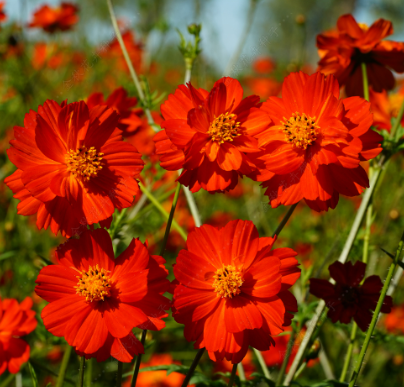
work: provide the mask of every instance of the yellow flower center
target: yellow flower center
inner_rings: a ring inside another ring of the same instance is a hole
[[[218,269],[213,277],[214,279],[213,285],[214,291],[222,297],[228,298],[232,298],[233,296],[237,295],[241,292],[240,288],[243,284],[243,280],[241,274],[238,269],[231,265],[223,266],[223,269]]]
[[[285,133],[286,141],[293,144],[294,147],[306,150],[308,146],[313,144],[313,143],[317,138],[319,127],[316,123],[316,118],[307,117],[305,113],[301,114],[297,112],[292,114],[292,115],[288,120],[284,117],[285,122],[281,121],[281,123],[283,126],[283,132]]]
[[[76,177],[88,181],[92,177],[96,176],[98,171],[102,168],[102,159],[103,153],[97,153],[97,150],[93,147],[87,148],[84,146],[75,151],[71,150],[67,153],[65,157],[68,170]]]
[[[80,272],[81,275],[77,276],[78,282],[76,287],[75,285],[76,293],[84,297],[86,297],[86,301],[90,302],[104,300],[104,298],[110,296],[111,286],[110,272],[102,268],[99,268],[98,263],[94,268],[90,265],[87,271],[84,270]]]
[[[227,111],[225,114],[222,114],[215,118],[211,124],[207,133],[211,137],[212,141],[217,141],[220,145],[226,141],[233,141],[234,138],[242,135],[239,133],[240,127],[240,122],[236,122],[237,115],[233,114],[229,114]]]

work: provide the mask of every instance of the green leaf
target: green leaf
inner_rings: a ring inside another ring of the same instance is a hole
[[[28,362],[28,367],[30,372],[33,385],[33,387],[38,387],[38,380],[34,369],[31,363],[32,362]]]
[[[265,377],[265,376],[259,373],[255,372],[250,375],[254,378],[254,385],[256,385],[261,382],[264,381],[270,387],[275,387],[276,385],[274,381]]]

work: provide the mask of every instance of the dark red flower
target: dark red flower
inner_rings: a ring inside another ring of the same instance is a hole
[[[329,266],[330,276],[337,282],[333,284],[326,280],[310,278],[310,292],[317,297],[323,299],[329,309],[327,315],[334,323],[338,321],[347,325],[353,319],[362,331],[366,331],[372,319],[372,313],[375,309],[378,301],[383,284],[379,276],[373,275],[366,278],[362,285],[361,283],[365,275],[366,267],[365,263],[358,261],[353,265],[351,262],[342,263],[338,261]],[[386,295],[381,311],[383,313],[390,313],[392,304],[392,298]]]

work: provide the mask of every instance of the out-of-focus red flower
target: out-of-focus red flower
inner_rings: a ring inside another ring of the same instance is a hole
[[[98,51],[100,56],[104,58],[108,58],[114,61],[115,71],[122,71],[129,72],[127,65],[122,53],[118,40],[116,38],[108,43],[100,47]],[[129,30],[121,34],[122,38],[132,63],[136,71],[139,72],[142,70],[143,48],[142,44],[140,42],[136,42],[134,34]]]
[[[59,345],[54,345],[46,355],[46,358],[52,362],[53,363],[57,363],[62,359],[63,355],[63,351],[61,346]]]
[[[370,103],[358,97],[339,99],[339,85],[333,76],[326,77],[318,72],[310,76],[301,72],[291,74],[283,81],[282,98],[272,97],[262,104],[261,110],[267,112],[272,121],[270,127],[258,135],[259,145],[264,150],[256,156],[255,162],[261,171],[257,175],[255,173],[249,176],[264,183],[261,185],[267,189],[265,193],[269,198],[271,206],[290,205],[304,199],[310,208],[317,211],[325,211],[338,205],[339,194],[350,196],[360,195],[369,182],[365,170],[360,166],[360,162],[376,157],[381,151],[382,136],[370,129],[372,118]]]
[[[253,67],[254,71],[260,74],[268,74],[272,72],[274,70],[275,66],[275,62],[269,57],[261,57],[256,59],[253,63]]]
[[[13,277],[13,271],[9,269],[6,270],[0,274],[0,286],[4,286],[7,282],[10,282]]]
[[[375,92],[370,88],[370,99],[374,122],[373,125],[380,129],[385,129],[390,131],[391,127],[391,120],[393,117],[397,117],[400,108],[404,100],[404,85],[395,93],[387,94],[387,92],[383,91],[380,93]],[[404,126],[404,116],[401,121],[401,125]]]
[[[0,23],[7,21],[7,16],[4,11],[5,2],[3,1],[1,1],[0,4]]]
[[[300,276],[296,254],[292,249],[286,248],[271,250],[276,239],[265,237],[260,239],[256,228],[251,221],[234,220],[221,229],[207,225],[197,228],[187,236],[187,250],[181,250],[174,267],[174,274],[177,282],[174,293],[173,316],[177,322],[185,324],[184,334],[187,341],[195,341],[194,348],[206,348],[211,359],[215,361],[226,359],[234,364],[242,361],[247,352],[249,345],[261,351],[269,349],[274,343],[272,337],[284,331],[284,327],[289,326],[293,317],[289,312],[297,311],[297,301],[288,290]]]
[[[122,209],[130,206],[139,189],[136,179],[144,166],[141,156],[133,146],[122,141],[121,131],[117,127],[119,115],[112,109],[99,105],[89,110],[84,101],[68,104],[64,101],[61,105],[48,99],[43,106],[39,106],[38,113],[31,110],[25,117],[24,127],[14,127],[15,140],[10,141],[12,146],[7,152],[10,159],[18,168],[16,172],[4,180],[20,202],[17,207],[19,215],[37,215],[37,229],[50,228],[55,235],[60,231],[63,236],[71,237],[92,224],[102,222],[102,226],[109,226],[115,208]]]
[[[176,387],[180,386],[185,378],[185,375],[175,372],[174,372],[167,376],[167,371],[161,370],[163,371],[148,371],[139,373],[136,383],[136,386],[141,387]],[[147,362],[140,364],[140,369],[147,367],[165,365],[169,366],[173,364],[181,364],[178,362],[173,360],[170,354],[153,354],[152,358]],[[131,377],[123,384],[123,387],[131,387]]]
[[[36,11],[33,16],[33,20],[29,23],[29,27],[36,28],[42,28],[45,32],[53,33],[59,30],[62,31],[70,30],[79,20],[78,13],[79,9],[76,5],[72,3],[62,2],[59,7],[51,7],[47,5],[44,5]]]
[[[310,278],[310,292],[317,297],[324,300],[329,310],[327,315],[334,323],[338,321],[347,325],[353,319],[362,331],[366,331],[372,319],[372,313],[375,309],[378,301],[383,284],[379,276],[373,275],[366,278],[362,285],[361,284],[365,274],[366,264],[358,260],[354,265],[350,262],[342,263],[338,261],[329,266],[330,277],[334,279],[336,283],[332,285],[328,280]],[[390,313],[392,305],[392,298],[386,295],[381,311],[383,313]]]
[[[46,65],[47,68],[56,69],[60,67],[67,62],[70,58],[65,55],[64,51],[58,51],[56,44],[42,43],[35,43],[34,50],[32,60],[32,64],[34,69],[40,69]]]
[[[392,307],[391,311],[386,317],[384,321],[385,326],[387,330],[391,332],[396,333],[404,334],[404,304]]]
[[[345,84],[347,96],[363,96],[363,83],[361,63],[366,63],[367,73],[369,84],[376,92],[393,89],[395,82],[391,69],[399,73],[404,72],[404,43],[382,40],[393,33],[392,23],[383,19],[379,19],[369,27],[363,24],[358,24],[352,15],[347,14],[340,17],[337,22],[337,29],[317,35],[317,45],[321,59],[319,63],[319,71],[327,75],[332,74],[336,77],[341,86]]]
[[[11,373],[18,373],[22,364],[28,361],[30,354],[30,348],[27,342],[19,338],[28,334],[36,328],[37,324],[35,317],[35,312],[31,310],[33,303],[28,296],[20,305],[15,299],[0,299],[0,375],[7,370]]]
[[[110,94],[105,101],[102,93],[94,93],[89,96],[87,100],[87,104],[90,109],[98,105],[105,105],[115,110],[119,115],[119,121],[117,127],[122,131],[122,135],[125,137],[132,135],[139,128],[142,123],[140,116],[142,113],[142,109],[138,108],[134,109],[137,103],[137,97],[128,97],[127,91],[123,87],[119,87]]]
[[[57,252],[58,264],[45,266],[40,272],[36,281],[35,293],[50,303],[42,310],[41,316],[45,326],[53,335],[64,338],[81,355],[87,358],[94,357],[99,361],[103,361],[112,356],[122,362],[130,362],[135,354],[143,353],[143,346],[131,332],[134,327],[151,330],[160,330],[166,325],[161,319],[169,315],[164,311],[169,309],[170,301],[162,295],[168,290],[170,283],[166,278],[168,273],[164,266],[165,261],[161,256],[150,256],[146,246],[137,239],[133,239],[127,249],[115,260],[111,240],[107,231],[102,228],[92,231],[84,231],[78,239],[71,239],[59,247]]]
[[[236,186],[239,176],[248,174],[256,170],[255,164],[251,160],[249,155],[259,150],[256,136],[268,127],[270,123],[269,117],[258,108],[260,98],[256,96],[250,96],[243,99],[243,89],[238,81],[229,77],[224,77],[216,82],[210,93],[202,89],[195,89],[189,82],[188,87],[181,85],[176,90],[161,107],[161,111],[165,120],[162,125],[164,130],[156,134],[154,138],[156,143],[156,151],[160,158],[160,165],[167,170],[175,170],[184,169],[178,181],[189,187],[192,192],[197,192],[202,188],[211,193],[227,191],[232,189]]]
[[[253,362],[252,355],[252,351],[248,350],[246,355],[243,359],[241,363],[243,366],[246,378],[248,379],[251,375],[252,373],[256,371],[256,368]],[[215,362],[214,367],[214,371],[215,373],[220,372],[224,372],[224,373],[233,371],[232,370],[233,364],[232,365],[230,361],[223,360]]]
[[[272,96],[277,96],[281,90],[282,84],[276,80],[272,78],[266,77],[246,77],[245,80],[246,85],[251,89],[254,94],[258,95],[262,98],[265,99]]]
[[[232,216],[229,212],[221,211],[220,210],[215,212],[203,223],[216,227],[223,227],[232,220],[235,216]]]

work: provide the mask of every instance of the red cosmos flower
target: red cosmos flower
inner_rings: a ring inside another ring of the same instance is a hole
[[[192,192],[197,192],[202,188],[211,193],[231,190],[236,186],[239,176],[252,173],[256,168],[250,159],[249,154],[259,151],[258,142],[255,136],[268,127],[270,121],[267,115],[258,108],[260,97],[252,96],[243,99],[243,89],[238,81],[228,77],[224,77],[216,82],[210,93],[202,89],[195,89],[189,82],[188,87],[181,85],[176,90],[161,107],[161,111],[165,120],[162,125],[164,130],[156,134],[155,138],[156,146],[156,152],[160,157],[161,166],[168,170],[175,170],[184,169],[178,181],[189,187]]]
[[[206,225],[196,229],[188,235],[186,250],[181,250],[174,268],[174,272],[177,282],[174,293],[173,316],[177,322],[185,324],[184,337],[189,341],[196,341],[194,348],[206,348],[213,361],[226,359],[234,364],[243,360],[249,345],[262,351],[267,350],[274,344],[273,336],[283,332],[285,327],[290,325],[293,315],[288,312],[297,312],[296,299],[288,290],[300,276],[296,254],[291,248],[281,248],[270,251],[276,239],[265,237],[260,239],[256,228],[251,221],[234,220],[221,229]]]
[[[142,108],[132,109],[137,103],[137,97],[128,97],[127,91],[123,87],[119,87],[111,93],[105,101],[102,93],[93,93],[88,97],[87,104],[90,109],[98,105],[105,105],[115,110],[120,116],[119,122],[117,126],[122,131],[122,135],[125,137],[132,135],[139,128],[142,123],[140,116],[142,113]]]
[[[404,306],[403,304],[401,305],[397,305],[393,307],[392,307],[391,311],[392,312],[387,315],[385,320],[384,323],[387,330],[394,333],[404,334]]]
[[[62,235],[69,237],[79,232],[79,228],[103,221],[107,224],[110,220],[115,208],[122,209],[130,206],[139,189],[136,180],[143,167],[141,156],[132,145],[123,142],[120,130],[116,128],[119,116],[113,109],[99,105],[89,110],[83,101],[69,104],[63,103],[59,106],[55,101],[47,100],[43,106],[39,106],[38,113],[31,110],[25,117],[24,123],[25,127],[14,127],[15,140],[10,141],[12,146],[7,152],[10,159],[18,168],[14,174],[5,179],[5,182],[19,200],[18,213],[22,215],[30,215],[37,214],[37,227],[46,229],[50,226],[55,235],[60,231]]]
[[[339,85],[333,76],[326,77],[318,72],[310,76],[301,72],[291,74],[283,81],[282,98],[270,97],[260,108],[273,120],[271,126],[259,135],[259,146],[264,148],[256,161],[261,173],[250,176],[265,183],[261,185],[267,188],[265,194],[269,197],[271,206],[276,207],[281,204],[286,205],[294,204],[304,198],[309,207],[317,211],[329,210],[337,205],[340,194],[351,196],[359,195],[368,184],[368,176],[359,163],[377,156],[382,150],[380,145],[382,137],[370,129],[372,122],[372,116],[369,103],[358,97],[339,99]]]
[[[260,57],[254,61],[253,66],[254,71],[260,74],[268,74],[272,72],[276,66],[273,60],[269,57]]]
[[[20,305],[15,299],[0,299],[0,376],[7,368],[10,373],[15,373],[19,372],[21,365],[29,360],[30,353],[30,346],[23,340],[20,337],[28,334],[36,328],[37,324],[35,317],[35,312],[31,310],[33,303],[28,296]]]
[[[373,125],[380,129],[385,129],[390,131],[391,127],[391,120],[393,117],[397,117],[399,110],[404,99],[404,87],[402,86],[397,93],[392,93],[388,95],[386,91],[380,92],[382,93],[377,93],[370,89],[370,97],[371,107],[373,115],[374,121]],[[404,126],[404,116],[401,121],[401,125]]]
[[[5,5],[5,2],[4,1],[0,1],[0,23],[5,22],[7,20],[7,16],[4,11],[3,9]]]
[[[164,311],[170,308],[170,301],[161,294],[166,292],[170,284],[166,277],[168,273],[164,267],[164,259],[159,256],[149,255],[146,245],[135,238],[121,255],[115,259],[111,241],[108,232],[102,228],[94,231],[84,231],[79,239],[70,239],[56,251],[58,264],[44,267],[40,272],[36,281],[35,293],[50,303],[43,309],[41,314],[45,327],[55,336],[62,337],[82,355],[87,358],[96,357],[98,361],[105,361],[110,355],[123,362],[130,362],[134,354],[143,353],[143,346],[132,333],[134,326],[143,329],[160,330],[166,325],[161,319],[169,315]]]
[[[374,91],[379,92],[393,89],[395,82],[393,74],[389,68],[399,73],[404,72],[404,43],[381,40],[393,33],[392,23],[383,19],[379,19],[370,27],[356,22],[352,15],[348,14],[340,17],[337,22],[337,30],[330,31],[317,36],[317,45],[321,59],[319,63],[319,71],[327,75],[334,74],[341,86],[345,84],[347,96],[358,95],[363,97],[363,85],[361,63],[366,62],[368,80]]]
[[[60,6],[53,8],[45,4],[34,13],[32,22],[29,25],[29,27],[33,27],[42,28],[45,32],[53,33],[59,30],[64,31],[69,30],[78,22],[79,18],[77,14],[79,9],[75,4],[64,2],[62,2]]]
[[[310,278],[310,292],[317,297],[324,300],[329,309],[327,316],[331,319],[333,323],[339,321],[347,325],[353,318],[362,331],[366,331],[372,319],[372,315],[371,311],[375,310],[383,284],[379,276],[373,275],[367,278],[361,286],[361,282],[365,276],[366,264],[358,260],[354,265],[350,262],[342,263],[338,261],[329,266],[330,277],[334,279],[336,283],[332,285],[328,280]],[[386,295],[381,311],[383,313],[390,313],[392,304],[392,298]]]

